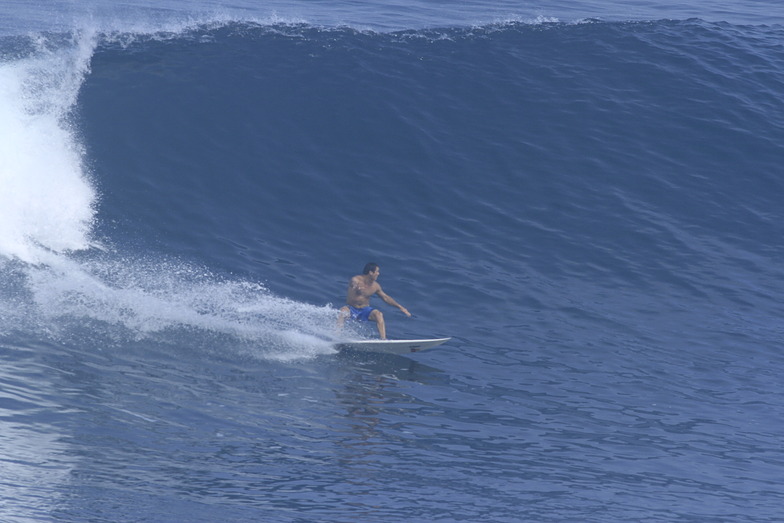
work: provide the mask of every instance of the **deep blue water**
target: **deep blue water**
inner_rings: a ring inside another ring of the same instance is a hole
[[[777,3],[678,5],[577,3],[543,6],[467,2],[446,11],[443,3],[282,3],[268,6],[129,2],[115,7],[52,3],[45,6],[7,2],[0,32],[0,515],[2,521],[390,521],[779,521],[783,519],[784,342],[784,242],[784,17]],[[378,300],[392,337],[454,337],[444,347],[406,357],[334,353],[335,317],[350,278],[369,260],[381,264],[383,288],[416,315],[410,320]]]

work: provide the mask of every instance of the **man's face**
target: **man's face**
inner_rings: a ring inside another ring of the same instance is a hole
[[[370,273],[371,276],[374,281],[377,280],[380,274],[380,267],[377,267],[374,271]]]

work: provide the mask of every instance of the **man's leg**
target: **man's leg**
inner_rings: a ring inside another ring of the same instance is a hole
[[[381,339],[386,339],[386,335],[384,318],[382,313],[378,309],[374,309],[369,316],[370,320],[375,322]]]
[[[339,311],[338,317],[337,324],[338,329],[343,329],[346,319],[350,317],[350,311],[348,306],[343,306]]]

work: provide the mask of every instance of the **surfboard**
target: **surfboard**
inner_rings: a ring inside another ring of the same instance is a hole
[[[347,349],[351,350],[375,352],[394,354],[407,354],[429,349],[440,345],[450,340],[451,336],[446,338],[432,339],[400,340],[359,340],[343,341],[335,343],[334,346],[337,350],[342,350]]]

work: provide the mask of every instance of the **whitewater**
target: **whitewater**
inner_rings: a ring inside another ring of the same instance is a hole
[[[202,2],[13,2],[0,6],[0,515],[3,521],[777,521],[781,518],[782,434],[782,213],[784,142],[784,14],[776,2],[620,3],[406,2]],[[362,325],[335,329],[348,281],[368,260],[380,263],[384,289],[415,315],[410,320],[380,302],[392,338],[454,337],[444,347],[406,357],[336,352],[332,340],[373,334]]]

